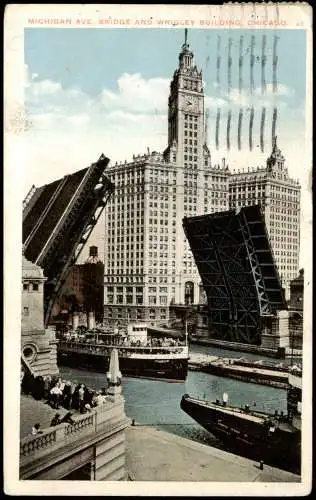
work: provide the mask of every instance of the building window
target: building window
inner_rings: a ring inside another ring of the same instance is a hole
[[[33,287],[33,291],[38,291],[39,287],[37,283],[36,285],[34,282]]]
[[[29,307],[24,306],[26,307],[23,308],[23,312],[24,316],[29,316]]]
[[[28,290],[28,284],[24,283],[23,286],[23,290]]]
[[[194,303],[194,283],[189,281],[185,283],[185,304],[190,304]]]

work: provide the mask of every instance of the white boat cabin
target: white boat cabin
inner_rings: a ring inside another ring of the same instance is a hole
[[[127,336],[129,341],[134,342],[140,342],[140,344],[145,345],[146,345],[147,341],[147,325],[144,323],[129,323],[127,327]]]

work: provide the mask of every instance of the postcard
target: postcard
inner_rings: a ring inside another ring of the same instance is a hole
[[[7,494],[50,495],[236,496],[307,495],[311,489],[312,467],[312,97],[312,9],[307,3],[225,3],[221,5],[11,4],[6,7],[4,21],[4,281],[5,295],[4,348],[4,482]]]

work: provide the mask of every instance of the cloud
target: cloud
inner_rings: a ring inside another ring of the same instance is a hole
[[[46,79],[41,79],[40,75],[30,75],[26,66],[25,102],[27,117],[31,125],[25,135],[26,160],[27,166],[25,180],[27,190],[32,183],[37,182],[36,173],[39,164],[50,164],[49,168],[43,169],[40,173],[41,182],[46,182],[45,176],[55,176],[57,171],[64,175],[66,165],[70,173],[95,160],[102,152],[114,161],[130,160],[133,154],[143,153],[148,148],[163,151],[167,144],[168,123],[167,119],[169,86],[169,79],[153,78],[146,79],[139,73],[132,74],[124,73],[119,77],[115,91],[105,88],[97,97],[93,98],[78,87],[64,88],[61,83]],[[255,152],[244,156],[235,151],[238,113],[241,105],[244,109],[243,134],[243,147],[247,149],[249,117],[249,109],[252,101],[249,91],[239,93],[239,89],[232,89],[229,95],[224,91],[219,94],[205,96],[205,108],[210,109],[208,133],[210,149],[215,160],[217,153],[214,149],[215,111],[218,107],[222,108],[220,134],[220,143],[225,144],[227,110],[232,110],[231,129],[231,146],[236,158],[229,154],[231,164],[237,163],[244,166],[255,163],[261,164],[265,162],[271,138],[272,107],[276,104],[279,110],[278,125],[277,129],[283,140],[282,150],[295,169],[299,161],[298,153],[302,148],[304,125],[304,110],[286,105],[293,94],[291,88],[279,83],[277,102],[271,99],[273,88],[269,82],[265,97],[260,96],[257,88],[254,93],[255,110],[254,131]],[[267,153],[262,156],[258,155],[257,140],[259,136],[261,109],[264,105],[267,109],[266,118],[266,135]],[[292,160],[286,153],[287,148],[293,155]],[[225,150],[220,154],[225,156]]]
[[[283,84],[278,84],[276,92],[273,89],[273,84],[268,83],[264,93],[262,93],[262,88],[257,86],[251,94],[250,89],[242,89],[240,92],[239,88],[232,88],[229,93],[226,91],[221,91],[217,99],[218,101],[222,100],[223,106],[238,107],[246,107],[253,106],[254,108],[263,107],[270,108],[276,105],[284,108],[289,105],[289,100],[294,94],[293,89]]]
[[[294,95],[294,90],[288,86],[284,84],[277,84],[276,91],[274,91],[273,85],[274,84],[270,83],[266,85],[265,96],[268,97],[289,97]],[[257,87],[254,93],[259,96],[263,93],[261,87]]]
[[[60,83],[49,80],[44,80],[42,81],[36,82],[32,87],[33,95],[36,96],[41,96],[47,94],[55,94],[59,93],[62,89],[61,85]]]
[[[109,110],[114,108],[117,109],[125,109],[136,112],[147,113],[166,113],[167,102],[169,89],[169,79],[155,78],[145,80],[139,73],[133,74],[124,73],[118,80],[117,84],[119,89],[115,92],[104,89],[100,95],[101,101],[105,108]]]
[[[273,84],[268,82],[264,94],[261,87],[256,87],[251,94],[250,88],[240,90],[237,88],[231,88],[229,92],[220,88],[216,82],[212,85],[215,89],[215,96],[208,96],[206,99],[206,106],[210,108],[215,107],[228,108],[241,107],[263,107],[270,108],[276,105],[281,108],[285,108],[289,106],[291,102],[291,99],[294,95],[294,90],[286,85],[282,84],[283,83],[278,84],[276,92],[273,89]]]
[[[221,107],[219,108],[224,108],[228,106],[228,101],[222,98],[218,97],[205,96],[205,107],[208,108],[216,108]]]

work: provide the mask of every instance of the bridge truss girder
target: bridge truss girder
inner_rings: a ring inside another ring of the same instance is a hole
[[[69,196],[69,203],[57,222],[46,243],[41,245],[41,249],[37,254],[32,247],[32,242],[38,238],[36,232],[27,237],[24,247],[24,256],[42,267],[47,280],[45,284],[44,299],[45,327],[49,324],[51,313],[55,302],[65,281],[70,266],[76,262],[93,229],[97,223],[108,200],[114,191],[114,186],[105,174],[105,169],[110,160],[102,155],[99,160],[88,168],[83,181],[80,186],[76,186]],[[37,231],[40,232],[41,224],[45,224],[45,218],[50,216],[46,206],[42,213],[39,213],[36,222]],[[53,202],[58,206],[58,192]],[[32,204],[32,199],[27,201]],[[69,180],[72,176],[66,176]],[[60,184],[64,184],[63,178]],[[25,202],[24,207],[28,208]]]
[[[277,273],[266,235],[265,228],[259,208],[246,207],[251,210],[243,209],[237,214],[232,211],[196,217],[185,218],[183,222],[185,232],[190,244],[202,281],[207,296],[210,332],[213,337],[231,341],[255,344],[260,344],[260,333],[262,326],[274,313],[277,307],[282,308],[286,307],[284,301],[281,297]],[[259,258],[260,246],[262,246],[268,257],[265,263]],[[273,290],[266,289],[271,281],[265,274],[267,269],[273,280]],[[271,291],[279,296],[277,304],[274,296],[271,302]],[[258,237],[259,245],[253,240]]]

